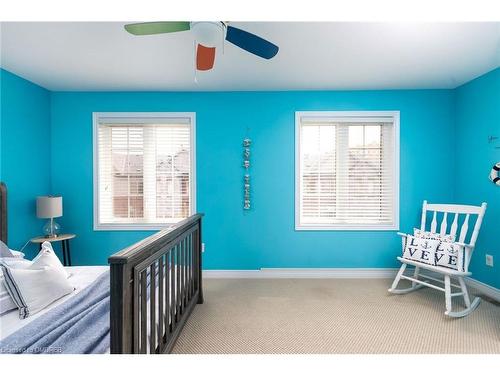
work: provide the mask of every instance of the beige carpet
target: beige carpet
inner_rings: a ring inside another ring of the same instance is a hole
[[[466,318],[458,319],[447,318],[444,314],[444,295],[437,291],[425,288],[407,295],[391,295],[387,291],[391,280],[381,279],[233,279],[206,279],[204,285],[205,303],[196,307],[174,347],[173,353],[406,353],[500,353],[500,307],[483,300],[476,311]],[[458,296],[454,307],[461,307]]]

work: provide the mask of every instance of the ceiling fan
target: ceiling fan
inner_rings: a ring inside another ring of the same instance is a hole
[[[134,35],[148,35],[178,32],[191,30],[194,34],[196,42],[196,69],[202,71],[210,70],[214,67],[216,46],[225,40],[253,54],[265,59],[272,59],[278,52],[279,48],[274,44],[256,35],[235,27],[231,26],[226,22],[216,22],[206,21],[194,22],[172,21],[163,21],[161,22],[150,22],[129,24],[125,25],[125,30]]]

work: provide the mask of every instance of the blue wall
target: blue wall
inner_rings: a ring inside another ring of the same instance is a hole
[[[35,200],[36,196],[50,193],[50,155],[51,151],[50,136],[50,92],[34,84],[4,70],[0,69],[1,113],[1,146],[0,150],[1,160],[1,180],[7,184],[8,194],[9,225],[8,229],[9,243],[10,247],[20,249],[29,238],[40,234],[43,222],[35,217]],[[33,253],[33,246],[27,248],[28,253]]]
[[[401,110],[401,230],[408,230],[417,224],[422,200],[473,203],[487,201],[489,205],[472,264],[473,276],[486,283],[500,288],[500,274],[484,264],[484,253],[493,254],[498,265],[500,254],[494,226],[500,221],[499,188],[488,181],[486,176],[493,163],[500,161],[499,151],[486,142],[487,136],[500,134],[500,68],[455,90],[322,92],[128,93],[52,93],[1,69],[0,176],[9,186],[10,246],[20,248],[29,237],[38,234],[43,223],[35,218],[34,199],[37,195],[52,193],[65,196],[65,214],[61,221],[65,230],[79,234],[73,243],[73,257],[76,264],[104,264],[109,254],[149,234],[148,232],[92,231],[92,111],[192,111],[197,113],[197,200],[199,211],[205,212],[204,240],[207,246],[204,261],[207,269],[257,269],[263,267],[391,267],[396,265],[394,256],[399,250],[399,241],[393,232],[294,232],[294,112],[298,110]],[[249,213],[241,210],[241,142],[248,126],[253,142],[253,209]]]
[[[396,267],[395,257],[400,250],[400,242],[394,232],[295,232],[294,227],[294,111],[303,110],[401,110],[401,229],[409,230],[418,223],[422,199],[444,202],[452,200],[454,185],[454,140],[455,136],[454,95],[453,90],[429,90],[423,91],[285,92],[163,93],[53,93],[51,103],[52,127],[52,192],[64,195],[64,229],[79,234],[73,243],[72,256],[76,264],[105,264],[108,255],[147,235],[143,232],[104,231],[94,232],[92,228],[92,111],[191,111],[197,114],[197,209],[205,213],[204,240],[206,247],[204,266],[208,269],[256,269],[265,267]],[[252,211],[242,211],[242,141],[248,126],[253,140],[252,151]]]
[[[52,193],[64,194],[65,214],[61,221],[65,230],[79,234],[73,243],[73,255],[77,264],[104,264],[109,254],[149,234],[145,232],[93,232],[92,227],[92,131],[91,112],[96,111],[193,111],[197,113],[197,197],[199,210],[206,213],[204,231],[206,245],[205,267],[211,269],[255,269],[264,267],[395,267],[394,255],[399,249],[399,242],[393,232],[294,232],[294,110],[401,110],[401,230],[408,230],[417,223],[422,199],[468,203],[488,202],[488,208],[471,267],[476,279],[500,288],[500,275],[497,271],[500,257],[496,228],[500,219],[500,189],[487,180],[487,174],[493,163],[500,161],[499,141],[491,145],[486,142],[488,135],[500,135],[500,68],[474,80],[455,90],[403,91],[198,93],[52,93],[0,68],[0,178],[9,186],[9,245],[19,249],[28,238],[40,233],[42,222],[35,218],[34,200],[37,195]],[[252,154],[253,210],[245,213],[241,209],[241,140],[246,134],[247,126],[254,141]],[[495,268],[485,267],[484,253],[495,255]]]
[[[457,169],[455,194],[457,202],[466,203],[479,203],[483,201],[489,203],[471,264],[471,268],[474,278],[491,285],[500,288],[500,242],[499,238],[500,208],[500,188],[489,181],[487,177],[493,164],[500,162],[500,150],[494,147],[500,147],[500,139],[489,145],[487,140],[490,135],[500,137],[500,68],[497,69],[470,82],[456,89],[456,112],[457,116],[456,157]],[[485,265],[485,253],[494,255],[494,268]]]

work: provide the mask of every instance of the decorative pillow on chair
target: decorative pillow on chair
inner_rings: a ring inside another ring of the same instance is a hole
[[[405,247],[403,254],[403,258],[409,259],[432,265],[435,265],[435,258],[436,250],[441,241],[437,240],[421,238],[414,237],[416,236],[407,235]]]
[[[418,238],[437,240],[444,242],[455,242],[455,236],[450,234],[441,235],[441,234],[428,231],[424,231],[416,228],[414,228],[414,236]]]
[[[463,246],[453,242],[441,242],[436,250],[435,257],[435,263],[436,265],[458,270],[459,271],[464,271],[464,248]]]

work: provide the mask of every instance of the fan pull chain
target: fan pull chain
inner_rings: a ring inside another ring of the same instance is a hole
[[[196,49],[197,43],[195,39],[194,41],[194,60],[193,58],[194,64],[193,63],[194,73],[194,81],[196,84],[198,83],[197,76],[196,57],[196,53],[197,53]]]
[[[221,35],[222,43],[222,53],[224,56],[224,49],[225,45],[224,40],[224,29]]]

